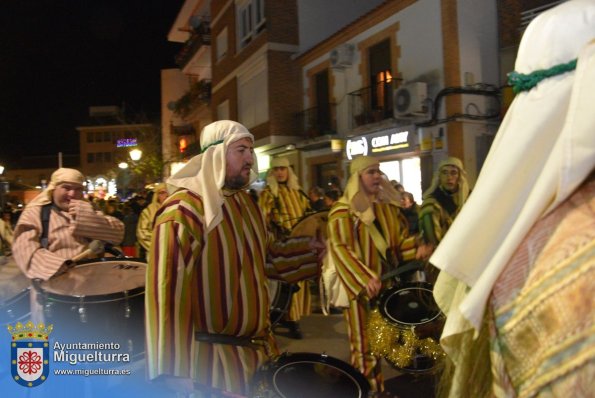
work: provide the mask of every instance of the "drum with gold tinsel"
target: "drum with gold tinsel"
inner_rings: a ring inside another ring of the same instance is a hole
[[[409,373],[422,373],[435,371],[439,368],[444,357],[444,353],[439,343],[439,339],[444,323],[445,318],[434,301],[432,291],[432,285],[424,282],[398,284],[386,290],[381,294],[376,306],[372,309],[368,321],[367,330],[370,341],[370,348],[373,354],[384,358],[396,369]]]

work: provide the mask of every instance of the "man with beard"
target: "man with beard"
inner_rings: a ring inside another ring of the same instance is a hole
[[[231,394],[247,395],[249,384],[256,370],[278,352],[270,327],[268,285],[267,276],[291,282],[314,276],[318,269],[318,250],[324,249],[324,244],[309,238],[295,238],[276,243],[267,231],[263,214],[246,189],[257,176],[253,136],[241,123],[225,120],[208,124],[201,133],[201,153],[167,181],[170,190],[178,189],[168,197],[156,215],[147,273],[146,296],[147,357],[149,379],[163,380],[171,388],[180,393],[192,393],[196,396],[227,396]]]

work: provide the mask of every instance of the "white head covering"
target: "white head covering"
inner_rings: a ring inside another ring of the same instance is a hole
[[[60,168],[52,173],[50,181],[46,189],[34,198],[27,206],[42,206],[52,202],[53,198],[52,198],[54,189],[59,185],[65,183],[75,184],[77,185],[84,186],[85,178],[81,172],[77,170],[69,168]]]
[[[430,261],[442,270],[434,290],[435,299],[448,316],[442,337],[443,344],[449,336],[480,328],[486,303],[494,283],[524,237],[537,221],[572,193],[593,169],[595,162],[595,118],[592,113],[595,102],[595,4],[592,0],[572,0],[540,14],[528,27],[521,42],[515,68],[517,72],[525,74],[567,63],[578,57],[577,70],[544,79],[533,88],[517,95],[508,111],[495,139],[472,194],[432,257]]]
[[[448,166],[455,166],[459,171],[458,190],[455,195],[457,197],[456,204],[461,207],[466,201],[469,194],[469,186],[466,172],[460,159],[451,156],[441,161],[436,171],[433,176],[432,182],[429,188],[424,192],[423,197],[424,199],[433,193],[440,183],[440,173],[443,167]]]
[[[205,216],[204,224],[208,233],[222,220],[221,208],[224,200],[222,190],[225,182],[226,156],[227,149],[230,144],[240,139],[249,138],[253,141],[254,137],[243,125],[237,122],[228,120],[214,122],[204,127],[201,133],[200,141],[202,153],[194,157],[181,169],[167,180],[168,190],[170,194],[179,188],[185,188],[199,195],[203,201]],[[257,179],[257,162],[254,161],[249,182],[247,186]]]
[[[379,165],[379,160],[373,157],[365,156],[361,156],[354,159],[350,165],[350,176],[343,195],[338,201],[349,205],[352,211],[364,224],[369,225],[374,221],[375,217],[372,205],[373,204],[361,185],[360,177],[364,170],[372,166]],[[393,203],[394,205],[399,206],[400,195],[394,188],[387,178],[382,178],[380,185],[380,191],[376,198],[376,202],[387,203]]]
[[[278,167],[286,167],[288,170],[288,178],[286,184],[289,189],[300,190],[301,188],[298,182],[298,179],[292,168],[290,166],[289,159],[285,157],[281,157],[279,158],[275,158],[271,161],[270,168],[267,173],[266,181],[272,192],[273,196],[278,196],[278,190],[279,184],[277,180],[273,174],[273,168]]]

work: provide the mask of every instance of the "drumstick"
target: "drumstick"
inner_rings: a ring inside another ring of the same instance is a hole
[[[93,254],[96,255],[101,254],[104,250],[104,246],[102,242],[98,240],[93,240],[89,245],[87,249],[81,253],[73,257],[71,260],[74,263],[83,259]]]

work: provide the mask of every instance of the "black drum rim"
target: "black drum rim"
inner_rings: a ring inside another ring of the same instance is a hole
[[[320,354],[304,352],[298,352],[294,353],[285,353],[276,358],[274,366],[275,370],[271,376],[271,384],[274,389],[274,392],[282,398],[286,398],[286,396],[278,387],[276,380],[276,374],[287,366],[294,364],[306,363],[319,364],[324,364],[338,370],[343,374],[349,377],[358,388],[360,394],[357,398],[366,398],[370,388],[369,383],[365,377],[358,371],[345,362],[337,358],[324,354]]]
[[[381,294],[378,307],[380,312],[385,319],[393,324],[407,328],[424,325],[433,322],[443,316],[442,311],[438,310],[435,315],[422,322],[406,322],[402,320],[395,319],[390,313],[387,308],[390,298],[400,292],[407,290],[421,290],[429,293],[433,298],[433,286],[426,282],[417,282],[415,283],[408,283],[395,285]]]

